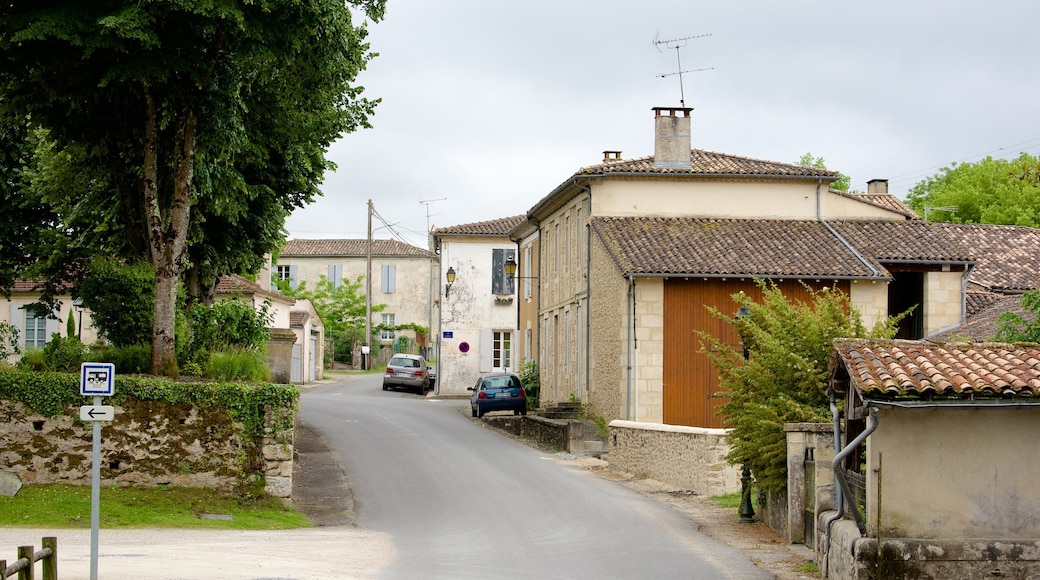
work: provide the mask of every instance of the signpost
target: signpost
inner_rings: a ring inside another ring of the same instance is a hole
[[[115,367],[110,363],[102,363],[86,362],[81,364],[81,385],[80,394],[84,396],[93,396],[93,405],[80,406],[80,420],[91,422],[93,431],[92,452],[91,526],[91,551],[90,574],[91,580],[98,580],[98,546],[99,524],[100,482],[101,422],[114,420],[114,407],[102,405],[102,397],[114,395]]]

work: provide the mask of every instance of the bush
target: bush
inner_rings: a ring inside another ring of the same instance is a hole
[[[124,374],[146,374],[150,372],[151,354],[150,345],[134,345],[118,347],[96,345],[91,348],[90,355],[96,362],[105,362],[112,363],[115,367],[117,375]]]
[[[528,359],[524,359],[522,371],[519,377],[526,393],[528,410],[535,410],[539,408],[540,404],[540,380],[537,363]]]
[[[42,349],[34,348],[30,348],[24,352],[17,364],[17,369],[24,371],[32,371],[41,372],[47,370],[46,359],[45,355]]]
[[[265,355],[259,351],[250,349],[232,349],[226,352],[219,352],[211,353],[204,375],[219,381],[233,381],[256,382],[266,381],[269,371]]]
[[[19,332],[18,328],[6,322],[0,322],[0,361],[6,360],[9,356],[21,354],[19,343]]]
[[[263,352],[270,337],[269,326],[271,322],[270,303],[265,302],[258,311],[250,302],[229,299],[219,301],[210,306],[196,305],[191,311],[191,323],[190,338],[178,357],[181,364],[196,363],[204,368],[210,362],[212,352],[234,352],[238,350],[247,349]]]
[[[86,359],[88,351],[87,347],[75,336],[61,337],[55,333],[43,349],[47,369],[56,372],[79,372],[80,366]]]
[[[90,310],[94,326],[112,345],[125,346],[150,343],[154,310],[154,271],[149,264],[124,265],[108,259],[97,259],[92,262],[89,275],[81,282],[79,289],[84,305]]]

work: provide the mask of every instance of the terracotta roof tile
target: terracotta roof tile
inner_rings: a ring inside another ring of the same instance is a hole
[[[265,290],[257,283],[238,275],[232,275],[222,276],[218,279],[215,294],[220,295],[234,294],[245,295],[259,294],[278,298],[290,302],[295,302],[294,298],[286,296],[276,291],[271,291]]]
[[[305,323],[309,320],[310,316],[309,312],[303,311],[295,311],[290,311],[290,328],[296,328],[303,327]]]
[[[1000,292],[1018,292],[1040,288],[1040,230],[1021,226],[941,223],[934,224],[965,246],[971,248],[977,263],[970,280],[985,289]]]
[[[1032,344],[1017,345],[997,343],[969,344],[934,344],[918,341],[851,339],[836,339],[829,369],[831,376],[843,369],[851,385],[868,397],[1012,397],[1032,397],[1040,395],[1040,345]]]
[[[331,256],[363,257],[367,255],[368,249],[368,239],[292,239],[287,241],[285,247],[280,255],[284,257]],[[414,246],[392,239],[373,239],[372,244],[372,255],[383,257],[430,257],[434,254],[425,249]]]
[[[965,292],[965,314],[969,319],[995,303],[1000,302],[1009,295],[983,291],[972,291],[970,290]],[[1017,296],[1013,296],[1015,297],[1017,303]]]
[[[519,225],[526,219],[526,215],[517,215],[504,218],[445,227],[434,229],[433,234],[438,235],[494,236],[508,236],[513,229]]]
[[[839,194],[869,203],[873,205],[897,212],[911,219],[922,219],[911,207],[901,200],[893,195],[888,193],[854,193],[838,192]]]
[[[609,251],[622,274],[676,274],[718,276],[865,278],[890,275],[882,263],[886,260],[899,259],[954,262],[966,260],[965,252],[925,222],[845,222],[836,228],[877,272],[873,272],[823,224],[814,220],[744,220],[673,217],[598,217],[590,219],[593,232]]]
[[[832,181],[838,178],[838,173],[829,170],[763,160],[697,149],[692,149],[691,154],[691,167],[687,169],[665,168],[654,167],[654,156],[649,156],[626,160],[610,161],[582,168],[574,175],[581,176],[621,173],[708,175],[715,177],[731,176],[736,177],[792,177],[823,178],[827,181]]]

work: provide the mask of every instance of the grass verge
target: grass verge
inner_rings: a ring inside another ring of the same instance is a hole
[[[167,486],[153,487],[102,487],[100,491],[99,519],[101,527],[106,529],[147,527],[178,528],[239,529],[245,530],[290,529],[311,526],[305,516],[285,506],[276,497],[238,498],[223,496],[210,489]],[[0,497],[0,521],[7,527],[90,528],[91,490],[89,486],[75,486],[64,484],[25,485],[14,497]]]

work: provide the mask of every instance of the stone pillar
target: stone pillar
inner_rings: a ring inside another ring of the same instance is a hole
[[[803,543],[810,547],[814,546],[814,538],[805,538],[806,510],[806,489],[811,490],[815,499],[814,520],[821,510],[833,507],[833,474],[829,467],[834,455],[833,434],[833,425],[829,423],[791,423],[784,426],[787,436],[787,465],[788,471],[787,494],[787,528],[786,533],[780,530],[781,535],[791,543]],[[814,462],[816,466],[814,481],[808,481],[805,468],[806,462]]]
[[[270,379],[272,383],[287,384],[291,382],[292,356],[292,348],[296,341],[296,334],[290,329],[275,328],[271,330],[271,337],[268,343],[268,363],[270,371]]]

